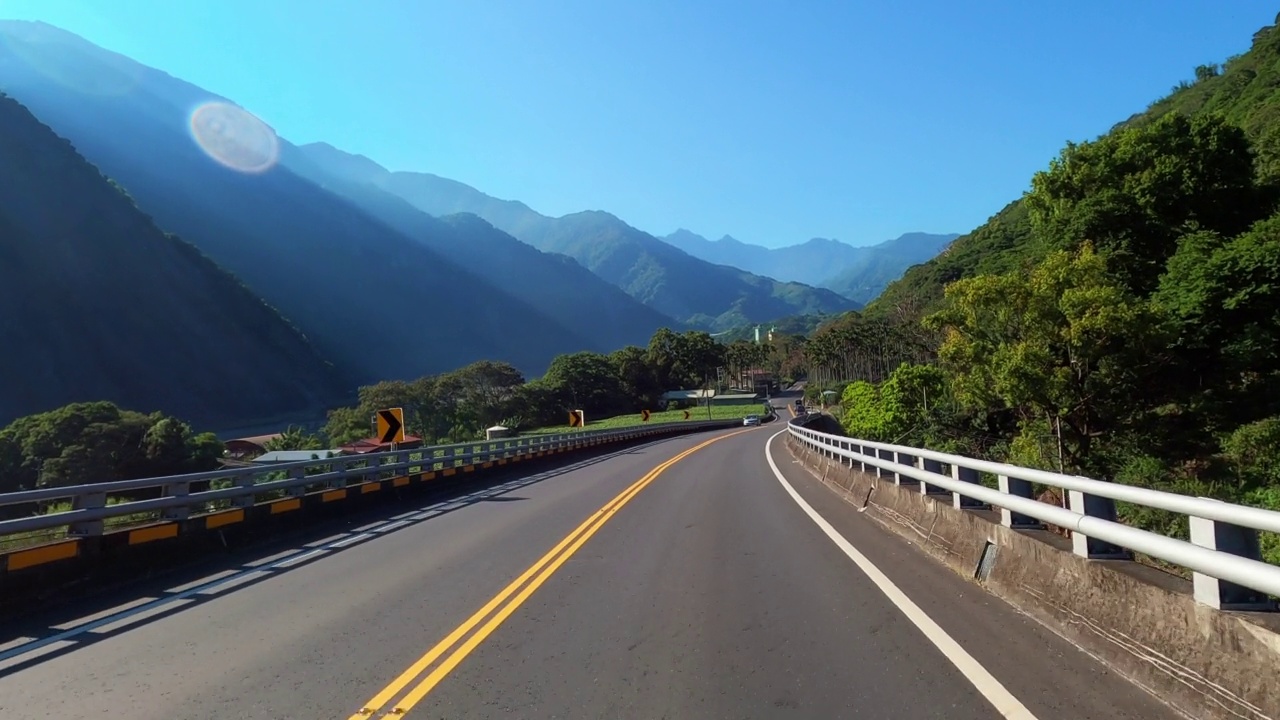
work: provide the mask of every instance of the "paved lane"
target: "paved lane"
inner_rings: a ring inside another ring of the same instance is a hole
[[[410,718],[761,718],[997,718],[997,710],[799,508],[764,461],[766,441],[780,426],[657,442],[377,536],[166,616],[119,631],[95,643],[12,671],[0,669],[0,718],[377,718],[405,706]],[[796,465],[778,440],[773,446],[778,465],[795,488],[1021,702],[1034,718],[1167,718],[1172,713],[1061,640],[856,514]],[[654,469],[717,436],[725,436],[655,473]],[[373,713],[358,713],[390,685]],[[533,566],[527,582],[500,593]],[[468,623],[497,594],[501,599]],[[441,642],[462,625],[455,641]]]
[[[764,444],[776,427],[722,441],[680,463],[640,495],[422,702],[423,717],[656,718],[997,718],[1001,715],[856,567],[791,500],[764,461]],[[792,464],[780,440],[775,446],[786,475],[810,502],[837,519],[838,528],[885,571],[1023,703],[1033,718],[1169,718],[1175,715],[1140,690],[1105,671],[1089,657],[846,508],[832,493]]]
[[[458,509],[303,562],[258,582],[194,598],[186,607],[149,621],[140,618],[123,627],[99,628],[87,646],[31,664],[0,663],[0,719],[127,718],[131,720],[224,720],[228,718],[345,718],[381,687],[609,500],[661,462],[709,438],[705,435],[663,441],[622,451],[494,497],[462,507],[465,497],[448,505]],[[0,651],[13,634],[0,632]]]

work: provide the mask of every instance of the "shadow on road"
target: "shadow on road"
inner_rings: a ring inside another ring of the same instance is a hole
[[[0,678],[52,658],[65,654],[208,601],[234,589],[250,586],[385,534],[428,521],[481,502],[514,502],[527,499],[506,494],[573,471],[585,469],[624,455],[638,454],[678,438],[669,437],[601,454],[531,474],[513,468],[489,477],[455,481],[415,494],[409,502],[388,503],[321,520],[312,525],[181,565],[147,578],[72,599],[51,607],[47,604],[29,617],[7,620],[0,631]]]

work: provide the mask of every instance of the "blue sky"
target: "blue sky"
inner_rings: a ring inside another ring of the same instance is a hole
[[[825,2],[568,0],[561,2],[474,0],[0,0],[0,17],[44,20],[245,105],[296,144],[322,140],[395,169],[434,172],[554,216],[586,209],[603,209],[659,236],[682,226],[711,237],[726,235],[773,247],[821,236],[864,245],[913,231],[966,233],[1020,194],[1067,140],[1089,140],[1158,98],[1200,65],[1247,51],[1253,31],[1274,21],[1276,9],[1251,0],[1075,0],[1064,2],[918,0]]]

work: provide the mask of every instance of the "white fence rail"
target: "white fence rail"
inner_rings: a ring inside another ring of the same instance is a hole
[[[1272,597],[1280,596],[1280,567],[1261,561],[1258,531],[1280,532],[1280,512],[1004,464],[929,450],[828,434],[805,427],[807,419],[798,419],[788,424],[789,433],[806,446],[830,458],[899,485],[915,485],[925,495],[950,495],[953,507],[964,510],[999,509],[1001,524],[1014,529],[1040,529],[1046,523],[1070,530],[1074,554],[1091,559],[1132,559],[1133,551],[1192,570],[1195,600],[1215,608],[1234,610],[1276,609]],[[1188,542],[1116,522],[1116,500],[1188,516],[1191,538]],[[1065,508],[1038,501],[1033,497],[1033,483],[1065,490],[1069,506]],[[997,490],[981,485],[981,472],[997,476]]]

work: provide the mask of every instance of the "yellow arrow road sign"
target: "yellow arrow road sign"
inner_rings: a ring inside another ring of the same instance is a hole
[[[402,407],[377,410],[377,436],[380,443],[405,443],[405,433]]]

